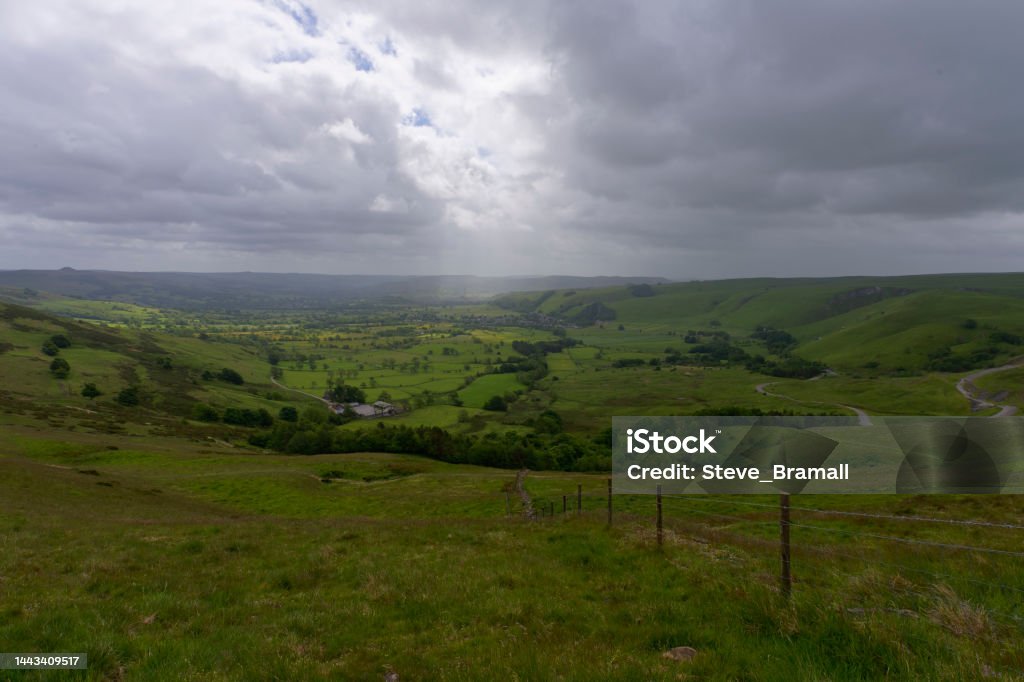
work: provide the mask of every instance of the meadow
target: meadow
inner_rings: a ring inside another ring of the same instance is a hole
[[[516,495],[505,496],[516,472],[447,465],[412,456],[365,454],[294,457],[248,453],[222,447],[186,448],[178,440],[78,434],[50,441],[31,428],[3,424],[8,438],[0,453],[2,614],[0,638],[11,651],[72,650],[89,654],[89,671],[27,674],[18,679],[276,680],[293,679],[381,679],[392,671],[404,680],[563,679],[948,679],[1009,678],[1024,665],[1019,626],[1000,614],[1013,609],[1024,586],[1015,559],[976,566],[964,553],[935,557],[841,535],[834,539],[797,528],[794,597],[788,602],[778,592],[773,512],[741,505],[761,498],[668,501],[664,547],[655,545],[652,498],[615,498],[615,524],[606,527],[604,477],[555,473],[529,474],[524,485],[538,507],[584,486],[584,512],[527,520]],[[1020,517],[1018,500],[980,506],[970,499],[896,500],[889,498],[859,500],[858,509],[899,513],[900,505],[953,518],[990,512],[993,519]],[[697,655],[687,663],[667,660],[663,651],[689,645]],[[953,532],[941,529],[922,538],[951,541]],[[844,501],[818,497],[814,503],[848,509]],[[987,542],[1020,540],[1006,531]],[[837,530],[857,530],[858,523],[842,523]]]
[[[614,524],[607,526],[607,474],[581,455],[605,447],[612,415],[795,413],[976,415],[956,384],[971,371],[1018,361],[1024,331],[1021,275],[958,276],[699,282],[509,294],[481,304],[427,305],[392,301],[321,308],[187,311],[15,290],[0,307],[0,638],[4,651],[88,651],[89,671],[21,674],[17,679],[172,680],[416,679],[719,680],[1019,679],[1024,673],[1021,552],[1024,504],[1015,496],[810,496],[794,499],[792,599],[780,592],[777,497],[667,497],[662,547],[656,542],[653,497],[614,496]],[[398,427],[434,428],[455,435],[560,452],[562,471],[519,471],[438,461],[413,452],[295,455],[273,450],[265,436],[281,428],[327,434]],[[329,417],[319,395],[341,384],[400,406],[397,417],[349,420]],[[1023,405],[1021,368],[978,377],[972,390],[999,405]],[[661,654],[680,645],[697,650],[691,661],[673,661]],[[797,357],[814,375],[785,376]],[[50,356],[42,349],[58,335],[69,341]],[[56,357],[69,363],[64,376],[50,368]],[[579,485],[584,509],[574,509]]]

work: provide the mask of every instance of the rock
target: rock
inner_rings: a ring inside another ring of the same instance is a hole
[[[695,657],[697,653],[697,650],[688,646],[679,646],[666,651],[662,655],[664,658],[676,661],[688,661]]]
[[[390,671],[385,674],[384,679],[385,682],[399,682],[399,676],[395,671]]]

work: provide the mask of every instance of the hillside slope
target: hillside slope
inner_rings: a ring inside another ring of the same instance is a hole
[[[5,409],[42,416],[52,422],[74,414],[97,428],[119,430],[126,423],[160,423],[177,426],[194,415],[198,404],[218,409],[262,409],[275,414],[285,405],[296,404],[290,396],[282,395],[269,382],[267,363],[251,349],[238,344],[220,342],[189,336],[174,336],[78,322],[25,307],[0,303],[0,375],[5,379],[0,387],[0,401]],[[229,381],[220,376],[226,368],[238,374]],[[99,395],[88,395],[87,385],[94,386]]]
[[[794,353],[845,369],[878,369],[889,372],[954,371],[995,364],[1023,353],[1020,337],[1024,336],[1024,274],[952,274],[897,277],[852,277],[813,279],[753,279],[624,286],[599,289],[519,293],[497,298],[495,303],[506,310],[555,316],[574,326],[621,326],[631,332],[639,328],[645,333],[685,333],[690,330],[720,330],[737,337],[747,337],[760,326],[784,330],[799,341]]]

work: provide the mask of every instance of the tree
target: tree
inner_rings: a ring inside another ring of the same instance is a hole
[[[54,377],[59,379],[63,379],[67,377],[70,371],[70,366],[68,362],[62,358],[55,358],[51,363],[49,368]]]
[[[209,405],[201,403],[196,403],[192,409],[192,418],[199,421],[210,422],[215,422],[220,421],[220,414],[216,409]]]
[[[494,395],[483,404],[483,410],[494,411],[500,411],[505,412],[508,408],[506,401],[502,396]]]
[[[87,398],[92,399],[101,395],[103,393],[96,387],[95,383],[89,382],[84,385],[81,391],[81,395]]]
[[[57,334],[52,336],[50,340],[53,344],[59,348],[67,348],[71,346],[71,341],[66,335],[62,334]]]
[[[123,406],[134,406],[139,404],[138,388],[133,386],[124,389],[119,392],[116,398],[116,401]]]
[[[244,378],[236,371],[229,368],[224,368],[217,374],[217,378],[223,381],[237,385],[241,385],[244,384]]]
[[[296,408],[292,406],[285,406],[280,409],[278,417],[280,420],[288,422],[298,422],[298,412]]]
[[[554,434],[560,434],[563,430],[563,421],[560,415],[551,409],[547,409],[536,418],[534,426],[535,430],[539,433]]]
[[[59,348],[50,340],[48,340],[42,344],[41,351],[45,354],[49,356],[56,356],[59,352]]]
[[[262,408],[255,410],[247,408],[238,408],[230,407],[225,410],[223,417],[224,423],[250,427],[270,427],[273,423],[273,419],[269,412]]]
[[[366,400],[365,392],[361,389],[354,386],[341,384],[337,384],[326,392],[326,395],[329,400],[340,403],[364,403]]]

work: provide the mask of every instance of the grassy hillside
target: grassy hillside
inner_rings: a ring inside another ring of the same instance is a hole
[[[796,598],[788,604],[777,594],[772,513],[722,500],[707,508],[668,501],[664,550],[654,545],[651,498],[616,499],[616,524],[605,528],[604,478],[561,474],[529,475],[525,487],[544,508],[583,485],[585,512],[532,522],[523,519],[519,499],[504,492],[515,480],[512,472],[440,464],[414,457],[366,454],[306,458],[245,454],[227,448],[185,446],[180,440],[76,433],[54,440],[0,418],[6,438],[0,444],[0,614],[0,641],[14,651],[80,651],[89,654],[89,672],[49,675],[43,679],[250,680],[313,679],[379,679],[394,671],[403,680],[561,679],[569,680],[784,679],[1007,679],[1024,664],[1019,627],[999,614],[1014,608],[1014,600],[983,585],[1004,582],[1009,590],[1024,590],[1014,560],[989,563],[979,574],[969,555],[955,555],[940,563],[900,547],[863,546],[845,535],[816,538],[797,528],[796,545],[819,550],[795,556]],[[918,510],[960,516],[980,513],[971,500],[944,500],[943,507]],[[674,646],[693,646],[697,656],[682,664],[661,655]],[[899,511],[899,500],[864,498],[879,513]],[[991,504],[992,519],[1015,518],[1021,508]],[[935,540],[957,539],[941,527]]]
[[[497,302],[508,309],[558,316],[570,323],[624,331],[627,335],[645,334],[652,345],[661,334],[684,334],[687,330],[718,329],[743,338],[762,325],[787,331],[801,342],[794,352],[844,370],[878,369],[880,373],[925,372],[934,356],[948,350],[950,357],[966,361],[978,353],[986,356],[978,365],[997,363],[1024,353],[1019,337],[1024,335],[1024,274],[960,274],[898,277],[851,277],[824,279],[747,279],[547,292],[542,295],[527,293],[500,297]],[[595,304],[611,312],[605,319],[589,320],[578,316]]]
[[[163,428],[180,428],[184,434],[202,425],[189,422],[198,403],[220,410],[230,408],[264,409],[275,414],[285,405],[300,407],[309,402],[283,392],[268,382],[269,365],[252,350],[236,344],[83,323],[12,304],[0,304],[0,373],[4,378],[0,398],[4,405],[24,413],[42,411],[50,421],[83,428],[115,430],[149,422]],[[238,373],[244,383],[234,384],[216,377],[226,367]],[[125,389],[134,389],[138,404],[123,404],[118,400]],[[69,345],[51,350],[52,356],[43,350],[56,337],[62,337]],[[67,373],[55,373],[50,366],[57,359],[67,362]],[[88,398],[81,393],[87,384],[93,384],[101,395]]]
[[[971,407],[955,386],[967,372],[933,368],[968,360],[992,367],[1018,354],[1023,316],[1020,275],[699,282],[515,295],[490,306],[376,308],[356,313],[225,314],[194,319],[168,311],[40,296],[37,309],[0,303],[0,642],[7,651],[87,651],[89,672],[37,676],[42,679],[214,680],[379,679],[394,671],[401,680],[1018,679],[1024,674],[1019,527],[1024,505],[1017,497],[859,496],[794,500],[794,598],[787,602],[778,591],[778,500],[713,496],[665,499],[665,546],[655,545],[652,498],[617,496],[613,527],[607,527],[604,474],[528,472],[521,497],[513,470],[445,463],[407,454],[282,455],[253,444],[280,427],[299,429],[296,436],[364,436],[401,425],[439,427],[493,444],[540,449],[560,466],[604,461],[578,457],[600,447],[612,415],[718,413],[731,410],[966,415]],[[403,416],[333,425],[321,403],[269,383],[272,366],[287,386],[316,394],[338,379],[411,406]],[[825,363],[836,371],[810,380],[769,375],[725,358],[691,362],[691,350],[715,345],[781,362],[789,353]],[[977,378],[977,391],[1000,405],[1023,403],[1020,368]],[[272,429],[200,420],[195,409],[267,411],[275,417]],[[678,663],[661,655],[677,645],[695,648],[693,660]],[[508,398],[507,413],[479,409],[494,394]],[[101,324],[50,315],[46,310],[103,320]],[[528,517],[526,499],[533,510],[555,510],[555,517]],[[281,407],[296,407],[294,424],[279,417]],[[565,323],[580,312],[607,319]],[[762,324],[787,334],[753,336]],[[584,491],[581,514],[573,508],[577,485]],[[66,375],[49,368],[56,358],[68,362]],[[96,384],[101,396],[82,396],[85,384]],[[117,400],[134,387],[138,405]]]

